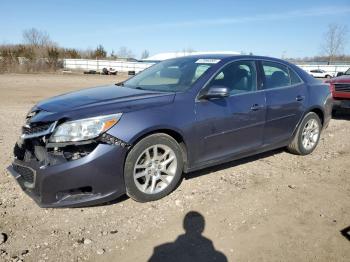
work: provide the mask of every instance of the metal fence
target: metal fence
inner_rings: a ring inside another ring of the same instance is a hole
[[[101,72],[103,68],[107,68],[107,69],[111,68],[120,72],[126,72],[133,71],[137,73],[143,70],[152,65],[154,63],[140,62],[117,61],[113,60],[103,60],[81,59],[64,59],[63,62],[64,68],[70,70],[94,70],[100,72]]]
[[[335,74],[335,75],[339,72],[344,72],[348,69],[350,68],[350,64],[346,65],[321,65],[323,64],[317,65],[318,64],[307,65],[301,64],[303,65],[297,65],[301,68],[308,72],[311,70],[318,69],[319,69],[323,70],[329,73]]]
[[[93,70],[101,72],[103,68],[107,68],[107,69],[111,68],[120,72],[126,72],[133,71],[137,73],[141,71],[154,64],[155,63],[149,62],[130,62],[126,61],[104,60],[80,59],[64,59],[63,61],[65,69],[70,70]],[[338,65],[311,64],[299,64],[298,66],[309,72],[310,70],[317,69],[321,69],[327,72],[335,74],[339,72],[345,72],[350,66],[350,64],[346,65],[342,64]]]

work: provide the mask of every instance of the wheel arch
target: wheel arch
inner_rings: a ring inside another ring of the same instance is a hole
[[[324,125],[324,117],[325,115],[323,109],[322,109],[318,107],[314,107],[312,108],[311,108],[305,113],[303,117],[308,113],[311,112],[315,112],[313,113],[317,114],[320,119],[322,126]]]
[[[304,118],[308,113],[312,112],[318,115],[318,116],[320,119],[322,127],[324,123],[324,117],[325,115],[323,109],[317,106],[315,106],[310,108],[306,110],[305,110],[304,114],[303,114],[298,123],[295,127],[291,137],[290,139],[291,141],[294,137],[298,129]]]
[[[170,128],[154,128],[156,129],[147,130],[147,131],[137,135],[132,139],[132,143],[131,143],[133,146],[146,137],[147,137],[154,134],[165,134],[173,138],[179,145],[181,149],[182,156],[184,165],[184,171],[186,171],[188,166],[188,149],[187,144],[182,133],[180,131]]]

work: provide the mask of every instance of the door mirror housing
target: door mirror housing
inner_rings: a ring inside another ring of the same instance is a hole
[[[227,97],[230,95],[229,90],[229,88],[224,86],[215,85],[215,86],[208,87],[210,88],[201,96],[202,99],[206,99],[221,98]]]

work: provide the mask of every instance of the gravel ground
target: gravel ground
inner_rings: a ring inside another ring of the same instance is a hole
[[[209,257],[220,254],[229,261],[350,261],[350,242],[339,232],[350,225],[350,115],[343,114],[332,120],[329,127],[323,134],[319,145],[312,155],[303,157],[292,155],[281,149],[242,160],[187,174],[176,191],[160,201],[142,204],[124,197],[105,205],[87,208],[61,209],[42,209],[26,196],[5,169],[11,163],[13,146],[17,138],[26,113],[32,105],[43,98],[86,87],[106,84],[121,81],[120,77],[111,76],[39,75],[0,75],[0,147],[2,153],[0,157],[1,172],[0,179],[0,261],[146,261],[152,257],[152,261],[159,257],[161,250],[169,252],[174,261],[186,254],[205,254]],[[184,217],[191,211],[197,211],[195,218],[202,217],[185,233],[183,226]],[[202,235],[194,231],[199,226],[205,227]]]

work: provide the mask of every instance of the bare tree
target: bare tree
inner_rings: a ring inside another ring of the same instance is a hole
[[[60,54],[60,50],[56,47],[52,46],[54,47],[48,47],[47,50],[47,61],[46,61],[50,69],[54,69],[54,70],[58,68]]]
[[[186,47],[188,48],[183,48],[182,52],[185,53],[192,53],[196,51],[196,50],[190,47]]]
[[[103,46],[100,43],[100,46],[99,44],[95,50],[94,49],[93,57],[95,57],[97,59],[106,58],[107,54],[107,53]]]
[[[115,53],[113,49],[110,55],[110,58],[113,59],[117,59],[117,55]]]
[[[344,50],[344,46],[346,42],[347,31],[348,31],[346,26],[344,25],[333,24],[329,24],[328,29],[325,33],[324,36],[324,41],[322,45],[322,50],[327,57],[328,55],[329,62],[331,62],[335,56],[342,54]]]
[[[23,39],[25,44],[31,45],[35,47],[41,47],[48,46],[53,44],[51,40],[50,39],[49,34],[45,31],[41,31],[35,28],[31,28],[23,31]]]
[[[147,50],[145,50],[142,52],[141,59],[145,59],[149,57],[149,51]]]
[[[133,52],[126,47],[124,46],[120,48],[117,54],[118,57],[123,58],[133,58],[134,56]]]

